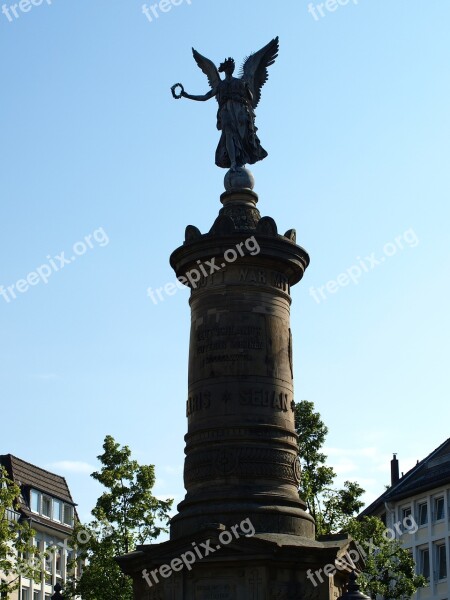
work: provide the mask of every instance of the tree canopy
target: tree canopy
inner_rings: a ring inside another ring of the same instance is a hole
[[[409,551],[403,547],[400,541],[386,534],[387,530],[382,521],[376,517],[365,517],[361,520],[353,520],[348,523],[347,530],[354,539],[358,541],[364,552],[365,568],[358,578],[362,590],[373,596],[380,595],[386,600],[400,600],[404,598],[410,598],[416,590],[426,585],[426,579],[421,575],[415,574],[415,563],[413,557]]]
[[[316,521],[316,532],[318,536],[337,532],[342,530],[352,517],[356,515],[364,504],[360,499],[365,490],[356,482],[345,481],[343,488],[335,488],[334,483],[336,476],[334,469],[326,464],[327,457],[322,450],[328,431],[327,427],[322,420],[320,413],[314,411],[314,403],[306,400],[296,403],[295,412],[295,423],[298,436],[299,456],[302,469],[300,488],[300,495],[306,503],[309,511]]]
[[[0,579],[0,594],[2,598],[8,599],[13,592],[18,589],[21,575],[28,578],[38,580],[41,571],[40,566],[32,558],[38,553],[38,549],[33,545],[33,537],[35,533],[27,521],[23,520],[19,512],[20,487],[8,477],[8,473],[4,467],[0,465],[0,570],[6,579]]]
[[[104,441],[102,454],[97,457],[101,464],[101,469],[91,474],[93,478],[103,485],[106,489],[98,499],[92,513],[94,520],[87,525],[77,524],[74,531],[73,542],[77,556],[72,567],[78,566],[78,572],[69,585],[65,595],[80,595],[85,600],[132,600],[132,581],[122,573],[114,557],[125,554],[135,549],[136,545],[145,543],[156,538],[165,530],[173,500],[159,500],[151,493],[155,482],[155,469],[153,465],[141,465],[131,458],[131,451],[127,445],[122,447],[109,434]]]
[[[335,488],[334,483],[336,474],[332,467],[326,464],[327,458],[323,450],[328,430],[319,413],[315,411],[314,402],[302,401],[296,404],[295,413],[296,430],[298,435],[299,457],[302,468],[302,474],[299,492],[316,522],[316,536],[339,532],[349,533],[360,546],[365,566],[358,579],[364,592],[374,597],[380,595],[386,600],[402,600],[411,597],[416,590],[426,584],[425,577],[415,574],[415,565],[412,555],[402,546],[401,542],[386,534],[389,531],[378,517],[355,518],[364,504],[360,498],[364,492],[357,482],[345,481],[343,488]]]

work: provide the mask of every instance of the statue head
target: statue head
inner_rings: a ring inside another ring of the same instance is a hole
[[[226,59],[220,65],[218,71],[232,74],[234,72],[235,68],[235,62],[233,58],[230,57]]]

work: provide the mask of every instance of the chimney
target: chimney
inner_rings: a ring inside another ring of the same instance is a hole
[[[399,462],[397,458],[397,454],[395,453],[393,454],[393,458],[391,461],[391,484],[392,486],[396,484],[399,480]]]

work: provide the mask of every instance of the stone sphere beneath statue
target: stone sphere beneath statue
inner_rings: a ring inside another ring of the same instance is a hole
[[[250,170],[249,170],[244,167],[241,167],[234,171],[229,170],[226,174],[224,180],[224,185],[227,192],[236,191],[247,189],[253,190],[255,182],[253,175]]]

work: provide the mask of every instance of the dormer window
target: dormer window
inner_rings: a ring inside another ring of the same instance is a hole
[[[39,514],[40,512],[40,493],[34,490],[31,490],[30,497],[30,507],[31,511],[32,511]]]
[[[62,522],[62,502],[58,500],[53,500],[53,519],[58,522]]]
[[[36,490],[30,490],[30,508],[32,512],[62,524],[73,527],[74,519],[74,511],[73,506]]]
[[[65,524],[72,527],[73,525],[73,507],[69,505],[65,504],[64,505],[64,524]]]
[[[43,495],[42,498],[42,515],[46,517],[51,518],[52,516],[52,500],[50,497]]]

